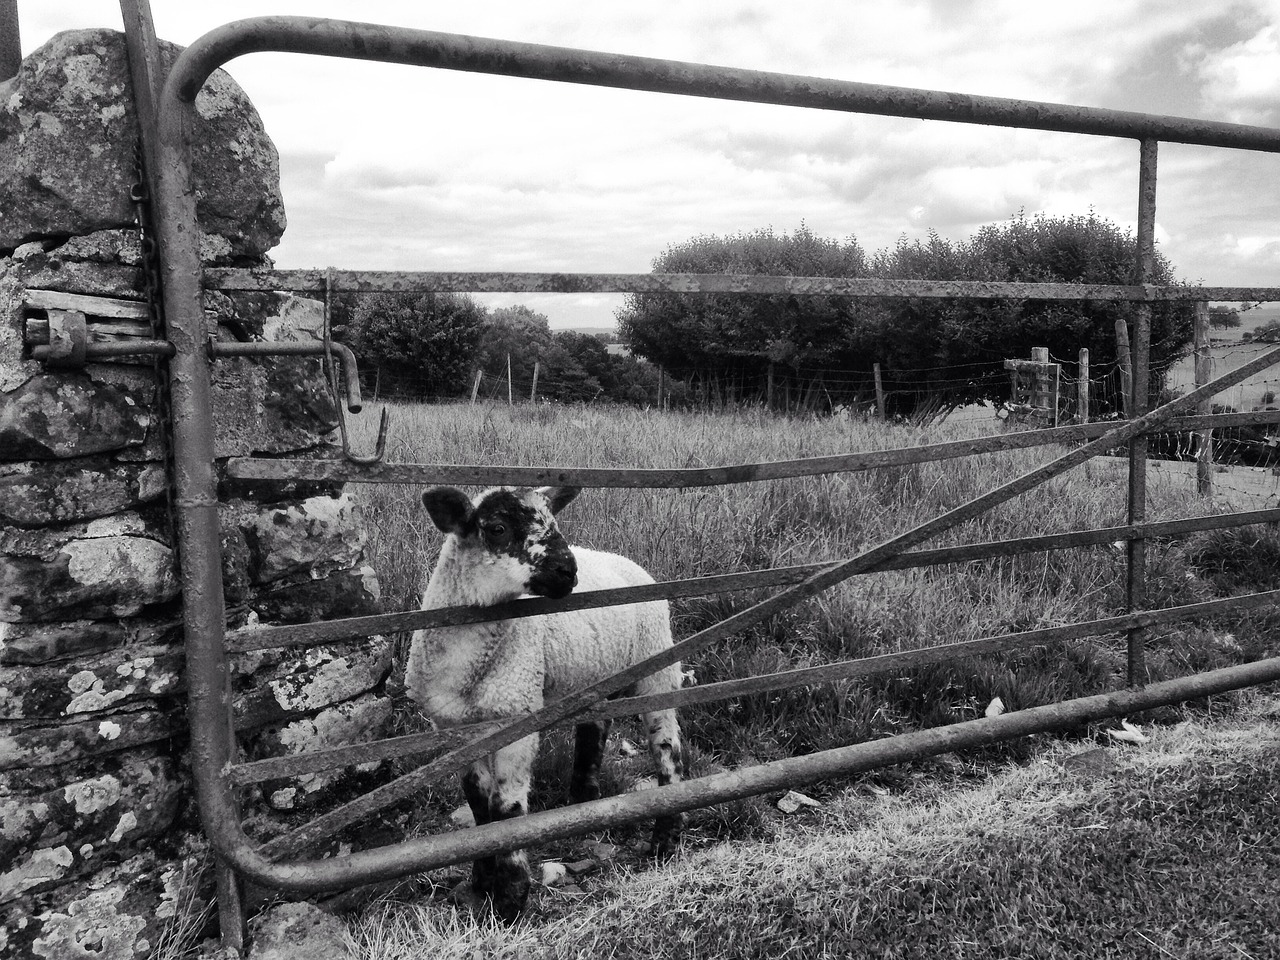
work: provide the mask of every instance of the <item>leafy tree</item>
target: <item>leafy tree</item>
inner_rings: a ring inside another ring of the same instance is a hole
[[[713,294],[691,296],[664,294],[631,294],[617,316],[619,333],[635,355],[644,357],[682,378],[704,371],[758,373],[770,362],[823,364],[829,359],[829,345],[840,337],[846,323],[846,310],[839,300],[829,297],[777,295],[742,296]],[[653,261],[654,272],[666,273],[774,274],[800,276],[858,276],[866,272],[866,256],[853,237],[842,243],[819,237],[803,224],[792,234],[774,234],[772,227],[726,237],[703,235],[670,247]]]
[[[918,300],[874,302],[857,325],[860,353],[879,356],[886,376],[917,380],[932,367],[950,405],[1003,398],[1007,390],[1007,377],[991,365],[1004,358],[1028,358],[1032,347],[1048,347],[1050,355],[1064,362],[1070,377],[1079,348],[1089,348],[1094,370],[1104,370],[1116,363],[1116,319],[1132,324],[1133,305],[1095,300]],[[883,277],[1049,283],[1124,284],[1132,281],[1136,256],[1136,240],[1116,225],[1091,213],[1084,216],[1016,218],[1000,224],[984,226],[968,241],[953,242],[932,234],[927,242],[900,242],[894,250],[875,257],[872,272]],[[1151,306],[1151,392],[1159,392],[1165,368],[1185,353],[1193,332],[1194,306],[1186,303]],[[1157,252],[1152,283],[1176,283],[1171,264]]]
[[[509,359],[512,381],[526,385],[532,381],[535,364],[540,364],[545,368],[554,343],[548,318],[522,304],[493,310],[489,315],[475,363],[489,377],[506,379]]]
[[[417,397],[439,397],[456,395],[465,388],[485,322],[486,310],[468,296],[448,293],[416,293],[394,292],[361,297],[351,311],[346,331],[347,341],[364,362],[365,367],[377,371],[381,388],[385,391]]]
[[[1220,329],[1239,328],[1242,322],[1239,311],[1229,307],[1218,305],[1209,308],[1208,313],[1210,327]]]
[[[879,362],[891,389],[890,412],[911,415],[922,401],[947,407],[1007,396],[1008,379],[998,363],[1005,358],[1029,356],[1032,347],[1046,346],[1054,356],[1071,362],[1081,347],[1089,347],[1095,371],[1116,364],[1116,320],[1132,323],[1133,305],[1099,301],[956,299],[859,299],[844,297],[748,296],[643,294],[630,297],[618,315],[620,333],[634,352],[682,378],[707,372],[728,378],[744,373],[757,375],[770,363],[785,364],[816,381],[819,368],[836,368],[870,382],[873,364]],[[792,236],[765,230],[725,237],[702,236],[671,247],[653,262],[656,272],[735,273],[1053,283],[1126,284],[1132,280],[1136,258],[1135,239],[1114,224],[1091,214],[1058,218],[1018,216],[957,243],[932,232],[927,240],[905,241],[868,259],[853,239],[842,244],[814,236],[804,225]],[[1191,338],[1194,309],[1190,304],[1156,304],[1151,307],[1152,391],[1159,388],[1162,370],[1184,352]],[[1174,283],[1171,264],[1157,253],[1152,283]]]
[[[1280,319],[1273,319],[1260,324],[1252,333],[1251,339],[1255,342],[1264,342],[1271,343],[1280,342]]]

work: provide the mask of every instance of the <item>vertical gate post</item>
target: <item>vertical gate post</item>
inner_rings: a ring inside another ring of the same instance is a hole
[[[1194,341],[1194,376],[1195,386],[1201,386],[1212,379],[1212,360],[1210,339],[1208,302],[1197,302],[1195,306]],[[1213,494],[1212,472],[1213,452],[1212,429],[1197,432],[1196,453],[1197,475],[1197,487],[1199,495],[1207,497]],[[1211,414],[1213,404],[1207,398],[1197,406],[1197,414]]]
[[[1138,216],[1134,284],[1147,284],[1154,274],[1154,234],[1158,143],[1150,138],[1140,141]],[[1148,412],[1151,309],[1149,302],[1141,301],[1136,305],[1131,346],[1132,376],[1130,390],[1132,405],[1127,417],[1135,420]],[[1148,440],[1139,434],[1130,441],[1128,520],[1131,525],[1145,522]],[[1127,605],[1130,612],[1144,609],[1146,604],[1146,546],[1144,537],[1136,536],[1127,540]],[[1141,627],[1129,631],[1127,644],[1128,684],[1133,687],[1145,685],[1145,643],[1149,628]]]
[[[1084,424],[1089,423],[1090,385],[1090,356],[1088,348],[1080,348],[1078,355],[1077,407],[1077,422]]]
[[[17,10],[17,0],[0,0],[0,82],[6,81],[18,73],[22,58]]]

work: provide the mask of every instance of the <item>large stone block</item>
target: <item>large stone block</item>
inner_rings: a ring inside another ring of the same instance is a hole
[[[185,723],[180,710],[136,709],[55,723],[47,721],[0,721],[0,770],[46,767],[75,763],[165,740],[184,730]]]
[[[258,591],[251,602],[258,619],[263,623],[291,624],[343,617],[365,616],[381,612],[379,600],[379,584],[376,574],[370,566],[363,566],[357,569],[336,572],[322,578],[287,581],[284,585]]]
[[[313,715],[261,730],[245,743],[246,756],[254,760],[313,752],[326,748],[366,742],[384,737],[392,715],[392,702],[388,696],[370,693],[324,709]],[[267,781],[262,784],[263,795],[270,807],[277,810],[296,810],[306,808],[327,799],[328,789],[346,777],[348,767]],[[379,766],[379,761],[355,767],[356,772],[370,772]]]
[[[181,625],[175,620],[150,621],[132,618],[128,619],[96,621],[90,620],[38,623],[7,623],[0,621],[0,666],[36,665],[89,657],[128,646],[161,646],[168,648],[181,643]]]
[[[294,503],[262,508],[255,504],[231,504],[223,513],[224,529],[233,523],[243,531],[249,548],[248,557],[250,582],[258,586],[302,573],[316,578],[355,566],[362,557],[366,539],[358,510],[347,493],[337,497],[317,496]]]
[[[104,456],[55,461],[28,461],[11,464],[0,463],[0,522],[20,526],[48,526],[96,519],[158,501],[165,495],[167,481],[163,463],[118,463]]]
[[[255,675],[249,688],[235,698],[233,707],[237,731],[247,733],[267,725],[298,718],[355,698],[378,687],[388,674],[391,664],[390,644],[382,637],[367,641],[336,646],[315,647],[289,657],[267,675]]]
[[[212,369],[215,453],[219,457],[277,453],[314,448],[319,438],[330,436],[337,424],[337,410],[318,357],[270,357],[266,358],[227,358],[216,361]],[[275,312],[263,318],[263,334],[266,341],[316,341],[322,338],[323,305],[313,300],[289,296],[275,299]]]
[[[46,719],[57,719],[83,714],[95,714],[174,697],[184,686],[182,650],[164,646],[127,647],[87,658],[42,665],[8,667],[0,676],[0,720]]]
[[[32,862],[61,862],[65,870],[82,873],[91,871],[108,859],[118,859],[144,840],[165,834],[176,820],[183,791],[190,786],[173,761],[153,750],[53,770],[0,773],[0,864],[13,865],[0,870],[0,888],[13,897],[41,886],[38,871],[32,869]],[[61,848],[72,854],[71,862],[55,852]],[[67,879],[61,868],[53,879]]]
[[[82,457],[141,444],[145,441],[153,419],[154,386],[106,382],[83,373],[58,375],[40,374],[31,377],[10,392],[0,392],[0,461]]]
[[[191,910],[197,922],[205,904],[197,886],[193,899],[189,879],[200,874],[194,856],[186,861],[169,861],[148,851],[120,863],[105,865],[94,877],[64,885],[47,894],[29,893],[0,907],[0,956],[37,960],[68,960],[93,957],[97,960],[142,960],[159,955],[156,951],[182,910]],[[50,851],[40,869],[52,874],[68,875],[68,867],[74,865],[74,853],[65,847]]]
[[[137,128],[123,34],[103,28],[60,33],[24,60],[16,76],[0,85],[0,248],[14,248],[28,240],[75,235],[130,226],[135,215],[129,188],[138,178],[133,160]],[[227,73],[217,70],[197,97],[193,142],[193,166],[198,218],[204,232],[222,240],[211,249],[222,259],[261,255],[277,243],[286,224],[279,186],[278,155],[249,99]],[[161,59],[170,66],[181,48],[161,40]]]
[[[0,529],[0,620],[12,622],[56,621],[134,616],[150,605],[171,601],[179,594],[173,551],[164,541],[164,533],[150,526],[137,514],[120,514],[69,527],[45,530]]]

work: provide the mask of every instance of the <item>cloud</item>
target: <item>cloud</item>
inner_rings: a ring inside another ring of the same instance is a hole
[[[1136,217],[1137,146],[1131,141],[748,104],[283,54],[257,54],[233,60],[227,69],[250,93],[282,155],[282,183],[290,226],[275,255],[280,266],[442,270],[646,271],[662,249],[698,234],[809,227],[823,236],[857,238],[869,252],[936,230],[956,240],[1017,213],[1078,214],[1091,210],[1128,228]],[[584,6],[574,0],[442,5],[366,0],[357,8],[334,0],[277,0],[272,13],[357,18],[424,29],[870,83],[1178,114],[1249,123],[1280,124],[1280,11],[1275,0],[1216,7],[1165,0],[1089,0],[1035,6],[1019,0],[909,0],[891,4],[746,0],[707,5],[671,0]],[[1278,159],[1272,155],[1161,145],[1157,221],[1161,249],[1184,276],[1210,283],[1280,283],[1280,192],[1274,191]],[[247,0],[218,4],[157,4],[158,34],[184,44],[221,22],[261,12]],[[39,44],[52,30],[99,23],[107,13],[87,0],[20,3],[25,49]],[[555,323],[610,323],[619,296],[539,299]],[[496,302],[527,302],[527,295],[494,295]]]

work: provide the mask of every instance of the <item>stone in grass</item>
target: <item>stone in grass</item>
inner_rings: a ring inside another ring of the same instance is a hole
[[[345,925],[336,917],[321,910],[312,903],[285,903],[272,909],[254,921],[252,932],[252,944],[247,956],[249,960],[346,960],[350,957]]]
[[[778,800],[776,805],[779,810],[786,814],[793,814],[805,807],[817,808],[822,806],[820,802],[791,789]]]
[[[598,861],[603,861],[611,859],[615,857],[619,854],[620,850],[618,846],[600,841],[593,841],[585,845],[587,851],[591,857]]]

